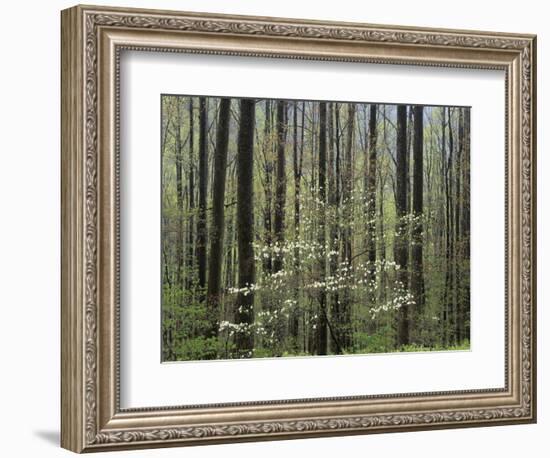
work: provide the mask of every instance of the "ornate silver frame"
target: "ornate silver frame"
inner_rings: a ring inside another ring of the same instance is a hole
[[[535,160],[536,116],[536,36],[526,35],[357,24],[85,6],[78,6],[62,11],[62,406],[61,445],[75,452],[291,438],[534,422],[536,418],[536,164]],[[506,76],[506,286],[506,385],[504,389],[258,402],[254,403],[121,410],[119,403],[118,346],[118,120],[119,56],[122,49],[164,52],[186,52],[305,59],[505,70]]]

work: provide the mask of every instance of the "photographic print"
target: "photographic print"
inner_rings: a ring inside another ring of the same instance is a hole
[[[78,453],[104,451],[531,423],[537,422],[537,288],[536,35],[529,34],[384,25],[77,5],[61,13],[61,434],[61,447]],[[268,96],[274,82],[289,92]]]
[[[162,95],[162,360],[171,361],[354,354],[469,349],[470,324],[469,205],[470,108],[466,107],[407,105]]]

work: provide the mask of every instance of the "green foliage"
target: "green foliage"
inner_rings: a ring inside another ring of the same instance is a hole
[[[223,353],[220,343],[216,337],[208,338],[201,336],[181,340],[175,348],[175,360],[204,360],[219,359],[219,355]]]
[[[376,353],[395,351],[395,337],[389,332],[379,332],[375,334],[369,334],[365,332],[359,332],[354,335],[355,348],[353,353],[361,354]]]
[[[396,347],[394,340],[389,338],[387,333],[382,332],[377,334],[369,335],[365,333],[359,333],[355,334],[356,342],[356,347],[353,353],[358,354],[383,353],[402,352],[416,352],[439,351],[449,351],[470,350],[470,344],[469,339],[457,344],[445,346],[441,344],[436,344],[429,346],[414,344],[410,344]]]
[[[458,107],[446,118],[441,107],[424,107],[424,212],[413,217],[410,194],[404,216],[396,210],[396,105],[378,105],[375,199],[368,193],[365,181],[371,172],[367,157],[369,139],[367,105],[356,104],[350,167],[347,151],[351,113],[346,103],[328,104],[332,134],[327,133],[327,183],[321,194],[319,183],[319,102],[288,102],[284,191],[284,233],[279,237],[273,228],[277,190],[277,147],[279,141],[275,127],[275,102],[257,101],[253,181],[254,258],[256,274],[255,283],[239,289],[237,193],[239,187],[236,159],[239,118],[236,100],[232,102],[225,195],[224,234],[218,316],[208,309],[206,291],[197,286],[198,154],[199,149],[198,96],[193,98],[194,113],[189,116],[190,97],[164,96],[162,100],[162,317],[163,361],[302,356],[318,354],[319,328],[326,316],[329,353],[361,354],[406,351],[468,350],[470,342],[457,335],[456,320],[461,320],[465,336],[469,336],[469,241],[457,228],[447,230],[448,221],[469,213],[469,201],[458,188],[457,176],[468,177],[469,163],[464,147],[462,163],[451,163],[449,133],[453,131],[455,157],[458,151]],[[422,310],[416,310],[417,300],[409,283],[415,273],[410,262],[414,245],[411,235],[422,224],[424,294]],[[212,165],[219,99],[208,99],[208,160]],[[410,311],[411,345],[398,345],[398,316],[403,307]],[[252,294],[254,323],[244,326],[238,317],[238,296]],[[409,265],[397,266],[393,252],[399,239],[407,240]],[[212,235],[212,178],[208,178],[207,233]],[[238,350],[239,335],[253,336],[254,349]],[[374,230],[375,262],[371,260],[365,245]],[[348,346],[338,348],[343,329],[351,334]],[[448,254],[446,243],[452,238],[455,244],[452,260]],[[468,306],[460,317],[456,309],[459,302]],[[274,259],[281,259],[281,269],[273,269]],[[296,132],[293,126],[293,110],[297,110]],[[218,324],[217,335],[213,335],[212,324]],[[178,196],[177,175],[183,195]],[[413,184],[413,177],[407,177],[409,190]],[[300,163],[299,181],[294,173]],[[348,243],[351,255],[344,255]]]
[[[197,289],[193,291],[164,285],[163,319],[162,326],[165,334],[170,333],[172,342],[171,346],[163,346],[163,360],[195,360],[216,359],[221,355],[225,353],[225,349],[217,337],[204,337],[209,327],[208,315],[205,303],[199,300],[202,291]]]
[[[436,344],[432,346],[427,346],[412,344],[402,346],[392,351],[403,352],[414,352],[437,351],[459,351],[470,350],[470,343],[468,339],[467,339],[460,343],[446,346],[440,344]]]

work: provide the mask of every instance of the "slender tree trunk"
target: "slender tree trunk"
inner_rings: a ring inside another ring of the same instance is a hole
[[[237,167],[238,182],[237,197],[237,210],[239,271],[238,282],[239,289],[250,288],[255,284],[255,265],[253,244],[254,238],[254,221],[253,182],[254,139],[255,117],[255,101],[250,99],[240,99],[240,122],[238,136]],[[254,335],[250,326],[254,323],[254,290],[239,292],[237,298],[235,322],[243,326],[243,331],[236,334],[235,341],[239,357],[251,357],[254,345]]]
[[[314,197],[316,187],[316,183],[317,179],[316,172],[317,161],[316,157],[318,145],[317,146],[318,141],[317,130],[317,114],[316,105],[313,101],[309,104],[311,107],[311,117],[310,138],[311,156],[310,179],[309,188],[310,188],[312,197]]]
[[[293,165],[294,187],[294,234],[296,246],[300,239],[300,198],[301,176],[302,172],[300,166],[301,162],[299,157],[300,151],[298,147],[298,103],[294,101],[293,110]],[[290,314],[289,330],[294,343],[294,349],[298,351],[299,347],[298,335],[299,329],[299,313],[297,305],[300,298],[300,288],[297,282],[294,295],[295,295],[296,304]],[[299,270],[299,261],[300,251],[297,245],[294,250],[294,266],[295,274],[297,277]],[[302,113],[302,132],[303,130],[303,111]]]
[[[448,286],[448,277],[447,266],[449,253],[448,252],[448,243],[446,235],[447,215],[446,204],[447,206],[447,187],[448,187],[446,171],[446,115],[445,108],[441,107],[441,142],[440,151],[441,155],[440,170],[441,181],[440,204],[440,208],[444,211],[440,216],[440,238],[442,242],[442,251],[445,250],[442,256],[441,269],[444,273],[444,284],[442,298],[441,322],[442,324],[442,345],[448,345],[448,304],[447,300]]]
[[[381,304],[385,304],[387,297],[387,272],[385,267],[386,263],[386,239],[385,224],[384,220],[385,216],[384,208],[385,196],[385,180],[380,175],[379,182],[379,209],[378,213],[380,222],[378,230],[378,234],[380,258],[381,267],[380,278],[379,299]]]
[[[176,283],[179,289],[183,287],[182,281],[184,262],[184,238],[183,221],[184,203],[183,180],[183,161],[182,154],[181,131],[181,124],[180,103],[178,98],[177,103],[177,108],[175,144],[176,186],[177,217],[178,221],[177,228],[176,265]]]
[[[227,243],[225,259],[226,268],[225,269],[225,288],[233,288],[236,284],[234,281],[234,266],[235,262],[233,254],[236,236],[235,235],[236,232],[235,227],[235,210],[231,209],[228,216],[227,220],[226,237]],[[227,179],[230,184],[230,188],[228,192],[231,197],[234,193],[234,170],[231,170]],[[225,319],[229,318],[225,315]]]
[[[376,302],[376,269],[375,265],[376,261],[376,187],[377,165],[377,104],[371,104],[369,118],[368,167],[366,185],[366,192],[367,234],[366,252],[367,251],[369,265],[368,270],[369,274],[368,278],[369,286],[369,302],[372,307]]]
[[[339,179],[336,165],[337,161],[335,143],[336,138],[334,124],[335,112],[334,107],[334,103],[328,103],[328,167],[327,171],[328,191],[328,204],[330,212],[329,225],[329,274],[331,278],[337,274],[339,245],[338,236],[339,223],[338,222],[338,203],[337,180]],[[340,327],[338,309],[338,295],[336,291],[329,295],[330,305],[330,316],[334,332],[330,333],[331,337],[330,346],[331,353],[340,354],[342,350],[339,338],[339,333]]]
[[[412,215],[412,186],[413,172],[411,169],[414,162],[412,158],[413,150],[412,146],[413,136],[413,110],[411,105],[408,109],[407,136],[407,207],[406,211],[407,215]],[[406,232],[410,233],[410,221]],[[411,256],[410,249],[411,247],[409,245],[409,260]],[[410,278],[410,272],[409,275]]]
[[[355,127],[356,105],[351,102],[348,107],[347,133],[345,157],[345,183],[343,183],[343,209],[344,213],[343,248],[343,261],[347,264],[347,268],[350,269],[352,260],[353,234],[351,229],[353,217],[353,202],[352,198],[353,182],[353,162],[354,140]],[[353,343],[352,315],[351,308],[351,285],[348,285],[340,302],[341,314],[342,318],[340,342],[343,350],[345,350],[352,347]]]
[[[189,183],[189,199],[188,203],[189,207],[189,213],[187,247],[187,272],[185,285],[187,290],[191,290],[193,282],[194,256],[194,229],[195,225],[194,221],[195,203],[194,157],[194,118],[193,99],[191,96],[189,100],[189,173],[188,177]]]
[[[345,234],[343,242],[344,248],[344,253],[343,257],[346,262],[351,262],[352,256],[352,245],[353,247],[351,226],[352,220],[352,213],[353,169],[353,150],[354,142],[355,120],[355,104],[350,103],[348,106],[348,117],[347,134],[345,166],[345,182],[343,185],[343,194],[345,217]]]
[[[445,243],[445,274],[444,297],[443,305],[444,307],[443,315],[444,319],[444,345],[449,345],[452,340],[451,323],[452,306],[450,302],[451,290],[451,280],[450,273],[451,269],[452,243],[450,235],[450,203],[449,174],[447,152],[447,146],[446,133],[447,123],[446,108],[442,108],[442,171],[444,182],[445,232],[444,231]]]
[[[341,166],[341,138],[340,105],[336,102],[335,111],[335,124],[336,128],[335,143],[336,150],[335,165],[335,185],[336,201],[339,206],[341,202],[342,179]],[[337,221],[339,227],[340,225],[340,215],[338,212],[337,217]]]
[[[277,153],[276,176],[276,187],[274,221],[274,233],[276,241],[281,248],[284,242],[285,218],[286,190],[285,150],[286,136],[287,125],[286,127],[286,101],[279,100],[277,103],[276,126],[277,138]],[[277,254],[274,259],[273,268],[274,272],[282,271],[282,254]]]
[[[273,171],[273,144],[271,136],[272,134],[272,109],[271,100],[266,100],[265,105],[266,115],[264,131],[264,155],[265,195],[264,222],[264,239],[267,247],[271,247],[273,242],[272,225],[272,185],[273,181],[272,177]],[[271,273],[273,269],[271,250],[270,248],[266,257],[263,258],[263,270],[267,273]]]
[[[213,190],[212,201],[213,208],[212,217],[212,224],[210,232],[210,254],[208,270],[208,289],[207,293],[208,317],[210,323],[208,336],[218,336],[218,323],[220,316],[220,303],[221,275],[223,259],[223,249],[225,222],[225,190],[228,148],[230,111],[231,99],[227,98],[221,98],[218,117],[214,158]]]
[[[175,358],[174,352],[173,331],[173,309],[172,302],[167,296],[172,290],[172,283],[170,274],[168,248],[172,244],[168,234],[167,227],[169,220],[164,213],[163,207],[162,220],[162,232],[163,230],[162,243],[163,277],[162,288],[163,293],[162,302],[162,340],[162,361],[171,360]],[[167,118],[163,125],[161,151],[161,163],[164,169],[165,152],[167,143],[167,139],[170,123],[170,114],[167,113],[168,107],[164,103],[162,106],[162,116]],[[162,192],[165,192],[164,185]]]
[[[465,273],[462,284],[463,296],[463,329],[462,340],[470,338],[470,277],[469,273],[470,269],[470,160],[470,108],[464,108],[463,145],[463,185],[462,189],[463,203],[463,214],[461,224],[461,238],[463,242],[463,247],[464,265],[463,270]]]
[[[396,214],[397,218],[394,251],[394,258],[399,267],[397,274],[397,280],[404,293],[408,289],[408,247],[406,234],[407,228],[406,218],[407,212],[408,167],[407,166],[407,109],[406,105],[398,105],[397,110],[397,129],[396,152]],[[406,345],[410,343],[409,326],[409,308],[407,304],[402,304],[399,310],[398,317],[398,345]]]
[[[458,344],[463,341],[463,325],[464,315],[463,310],[464,306],[463,303],[461,279],[461,264],[463,260],[464,250],[461,228],[461,223],[462,209],[464,205],[464,197],[462,193],[462,187],[461,178],[463,165],[464,137],[464,121],[463,108],[458,108],[458,143],[457,154],[455,164],[456,187],[455,210],[455,234],[456,240],[455,249],[456,253],[455,262],[455,285],[457,309],[457,316],[455,332]]]
[[[423,149],[424,138],[423,115],[423,106],[414,106],[413,147],[413,223],[412,228],[411,291],[414,297],[415,304],[415,308],[413,316],[415,329],[413,329],[414,336],[422,341],[421,331],[419,328],[424,307],[425,298],[424,283],[423,250],[423,195],[424,187],[423,158],[424,154]]]
[[[380,303],[385,304],[387,299],[387,287],[388,273],[386,269],[386,264],[387,254],[386,256],[387,245],[385,225],[385,192],[387,175],[382,173],[382,167],[380,167],[379,180],[379,220],[380,222],[378,230],[378,235],[380,250],[380,260],[382,264],[381,275],[381,285],[379,290],[380,292]],[[387,131],[386,108],[384,104],[383,109],[383,122],[382,126],[383,132],[383,141],[386,146],[387,142]]]
[[[324,250],[326,239],[325,231],[326,209],[326,159],[327,147],[326,143],[327,131],[327,109],[326,102],[320,102],[319,107],[319,162],[318,181],[319,197],[318,228],[318,242],[323,253],[327,252]],[[328,320],[326,306],[326,290],[322,286],[319,295],[319,305],[317,337],[317,346],[318,354],[323,355],[327,354],[328,347],[327,332]],[[324,284],[326,275],[326,256],[321,256],[319,263],[319,283]]]
[[[333,246],[332,251],[337,252],[332,259],[331,270],[331,275],[337,275],[338,264],[340,257],[342,235],[341,198],[342,190],[341,141],[340,104],[334,103],[334,121],[335,125],[334,140],[335,151],[334,166],[335,170],[334,183],[334,220],[333,232],[331,237]],[[345,334],[346,324],[342,305],[340,301],[340,295],[337,289],[332,295],[331,308],[331,316],[335,328],[335,332],[331,333],[333,346],[335,347],[333,353],[342,354],[346,339]]]
[[[456,336],[455,332],[456,320],[456,314],[455,277],[454,278],[455,257],[454,216],[454,172],[454,138],[452,126],[452,114],[450,106],[448,112],[449,150],[449,155],[447,167],[448,184],[447,203],[447,212],[448,218],[447,235],[449,242],[449,255],[448,260],[449,282],[449,331],[450,343],[456,343]]]
[[[200,97],[199,125],[199,202],[197,228],[197,255],[198,277],[198,285],[202,292],[206,285],[207,253],[207,213],[206,215],[207,207],[208,171],[208,152],[207,141],[208,143],[207,122],[208,113],[207,100],[205,97]]]

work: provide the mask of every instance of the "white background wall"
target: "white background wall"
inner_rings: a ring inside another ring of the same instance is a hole
[[[59,424],[59,146],[59,10],[73,5],[65,0],[4,2],[0,27],[1,68],[0,80],[0,405],[1,455],[6,457],[29,456],[69,456],[69,452],[58,448]],[[361,2],[350,0],[327,1],[283,0],[264,2],[249,0],[197,0],[165,1],[118,0],[115,5],[198,11],[425,26],[538,33],[538,91],[539,261],[539,362],[539,424],[529,425],[317,439],[129,452],[119,454],[138,457],[159,456],[213,457],[237,455],[242,458],[261,456],[393,456],[464,458],[488,454],[504,458],[521,456],[538,457],[547,456],[550,428],[550,399],[548,395],[548,342],[544,330],[550,330],[550,313],[545,312],[545,265],[550,254],[544,239],[550,211],[543,212],[545,197],[550,198],[542,177],[549,171],[550,164],[544,153],[549,145],[544,133],[550,107],[550,96],[543,82],[549,78],[549,60],[545,45],[550,41],[549,14],[543,1],[479,1],[463,0],[455,2],[416,0]],[[112,3],[95,0],[97,4]]]

